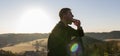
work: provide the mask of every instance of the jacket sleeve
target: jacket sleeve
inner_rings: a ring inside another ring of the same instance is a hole
[[[77,28],[78,33],[78,37],[79,35],[80,37],[84,36],[84,32],[81,26],[78,30]]]
[[[73,36],[80,37],[84,36],[84,32],[82,28],[83,27],[81,27],[76,30],[70,27],[70,31],[69,29],[71,35]]]

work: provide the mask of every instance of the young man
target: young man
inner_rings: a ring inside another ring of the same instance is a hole
[[[81,22],[78,20],[72,18],[75,16],[72,15],[71,10],[70,8],[62,8],[59,13],[60,21],[59,22],[52,31],[50,35],[49,34],[48,43],[48,56],[70,56],[70,54],[68,50],[69,50],[68,47],[68,46],[71,41],[72,37],[75,37],[73,36],[78,37],[79,37],[80,40],[83,35],[84,37],[84,33],[83,30],[81,26]],[[72,22],[77,26],[77,30],[74,29],[67,24],[72,24]]]

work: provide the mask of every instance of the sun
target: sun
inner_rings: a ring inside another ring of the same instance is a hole
[[[32,8],[28,9],[23,12],[21,17],[20,18],[20,19],[18,23],[17,32],[24,33],[46,33],[51,31],[51,27],[52,21],[50,15],[46,10],[39,8]]]

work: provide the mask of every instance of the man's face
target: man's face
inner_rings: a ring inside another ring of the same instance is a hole
[[[72,24],[73,17],[74,17],[72,13],[70,12],[72,11],[68,11],[66,15],[66,21],[68,24]]]

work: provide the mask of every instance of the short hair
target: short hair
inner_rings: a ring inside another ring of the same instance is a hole
[[[62,8],[59,13],[59,16],[61,20],[63,16],[64,15],[69,11],[71,11],[71,9],[70,8]]]

